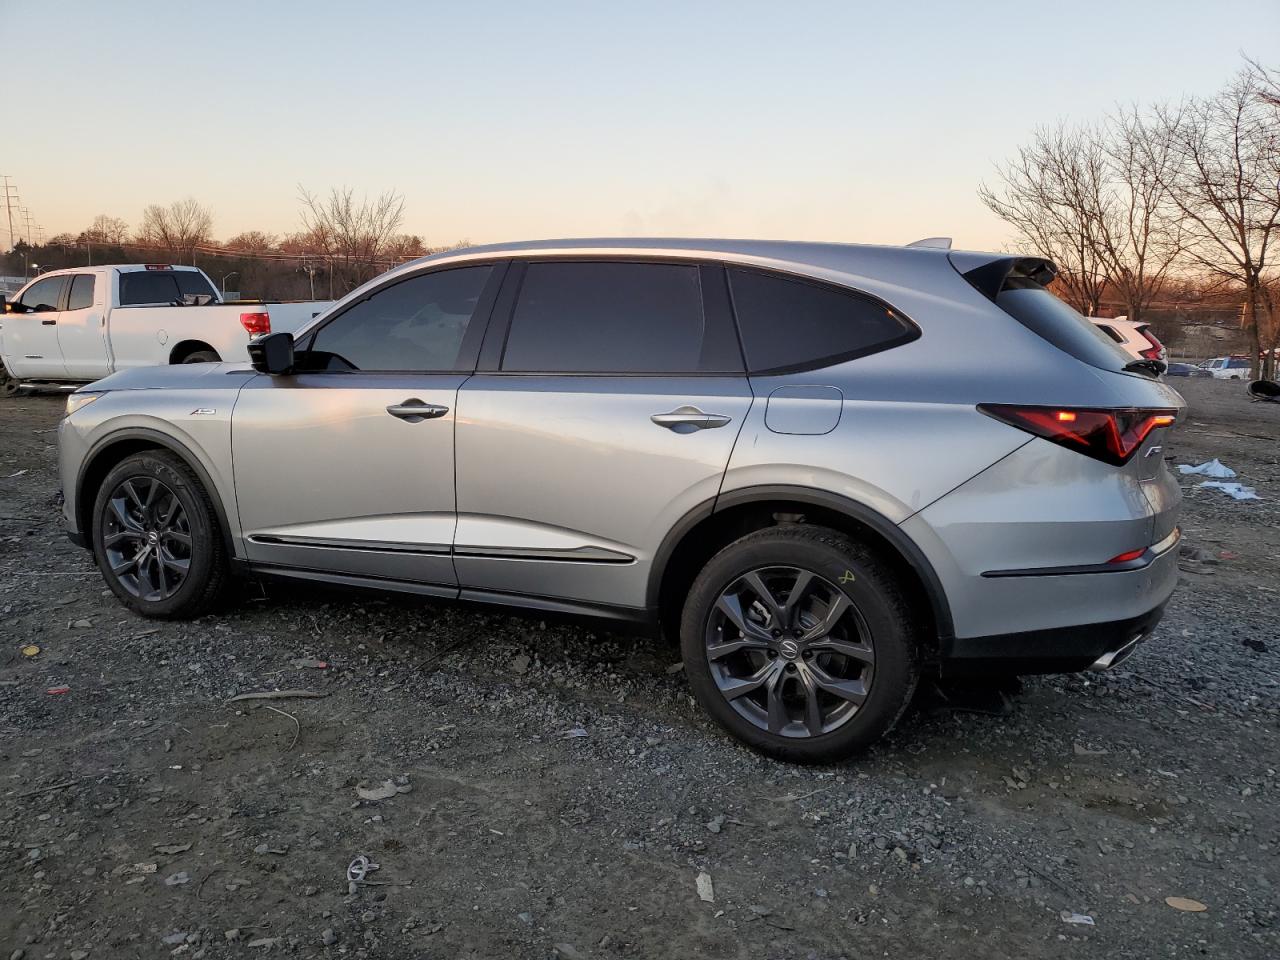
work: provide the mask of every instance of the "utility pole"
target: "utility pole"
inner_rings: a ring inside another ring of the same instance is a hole
[[[8,222],[9,249],[13,248],[14,244],[13,221],[13,203],[18,199],[16,186],[10,184],[10,175],[3,175],[3,179],[4,197]]]
[[[33,246],[33,235],[31,229],[31,221],[29,209],[24,207],[21,212],[25,225],[24,237],[28,246]]]

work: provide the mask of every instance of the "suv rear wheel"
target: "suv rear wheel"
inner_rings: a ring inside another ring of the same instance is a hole
[[[166,619],[183,619],[200,615],[217,599],[226,579],[228,564],[213,505],[194,473],[179,457],[165,451],[148,451],[125,458],[109,472],[98,491],[93,512],[92,542],[95,559],[110,588],[126,605],[144,616]]]
[[[781,759],[802,762],[828,762],[848,757],[875,742],[893,726],[910,702],[918,677],[917,644],[913,623],[897,580],[872,552],[830,528],[784,525],[750,534],[724,548],[706,566],[690,589],[681,622],[681,646],[686,672],[698,702],[733,736],[759,751]]]

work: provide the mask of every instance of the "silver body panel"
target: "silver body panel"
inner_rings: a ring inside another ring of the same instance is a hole
[[[268,378],[222,364],[129,371],[91,386],[106,393],[63,423],[61,456],[68,528],[78,532],[77,481],[92,450],[115,434],[144,429],[168,436],[201,465],[224,511],[234,554],[249,563],[431,586],[433,592],[504,596],[536,606],[542,599],[644,610],[663,543],[685,518],[756,491],[782,487],[822,492],[885,520],[925,559],[945,594],[958,644],[965,639],[1122,620],[1153,610],[1166,600],[1176,581],[1176,550],[1166,550],[1138,571],[1061,575],[1054,569],[1099,564],[1125,551],[1167,540],[1176,528],[1180,494],[1162,458],[1160,432],[1123,468],[1109,466],[985,416],[978,403],[1181,408],[1183,400],[1169,387],[1141,376],[1101,371],[1069,357],[1004,313],[961,278],[943,250],[750,241],[630,240],[512,244],[450,252],[399,268],[343,299],[333,310],[400,276],[443,265],[518,256],[646,256],[751,265],[836,283],[883,298],[920,327],[920,338],[892,349],[814,370],[774,376],[649,376],[317,374]],[[727,418],[713,429],[673,430],[650,419],[686,406]],[[411,424],[387,414],[386,407],[412,398],[449,408],[441,417]],[[996,255],[961,254],[966,266]],[[989,363],[990,345],[999,343],[1002,359]],[[990,576],[1010,569],[1030,575]]]

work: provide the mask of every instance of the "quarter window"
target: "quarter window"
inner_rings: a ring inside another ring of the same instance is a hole
[[[450,372],[465,368],[461,356],[464,339],[492,269],[488,264],[418,275],[382,288],[349,308],[319,329],[302,364],[303,369],[330,370]]]
[[[75,275],[72,280],[67,309],[72,310],[86,309],[92,306],[94,298],[94,289],[95,279],[93,275]]]
[[[821,366],[883,350],[915,338],[915,328],[886,305],[862,295],[798,279],[741,268],[728,269],[734,307],[750,373],[769,373]]]
[[[502,363],[502,370],[533,373],[606,374],[676,374],[741,372],[741,361],[728,323],[709,323],[704,316],[699,266],[683,264],[599,261],[595,262],[536,262],[528,264],[512,318]]]

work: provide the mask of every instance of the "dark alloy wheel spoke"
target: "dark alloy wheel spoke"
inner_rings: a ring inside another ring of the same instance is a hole
[[[158,478],[139,476],[124,480],[112,491],[103,514],[99,534],[106,567],[119,585],[132,596],[148,602],[159,602],[173,597],[181,588],[190,573],[193,541],[185,510],[175,492]]]
[[[813,570],[775,565],[746,571],[723,588],[706,623],[705,654],[713,681],[733,710],[757,727],[773,735],[788,738],[810,738],[830,733],[850,721],[865,703],[874,679],[876,655],[867,622],[850,597],[834,583]]]

